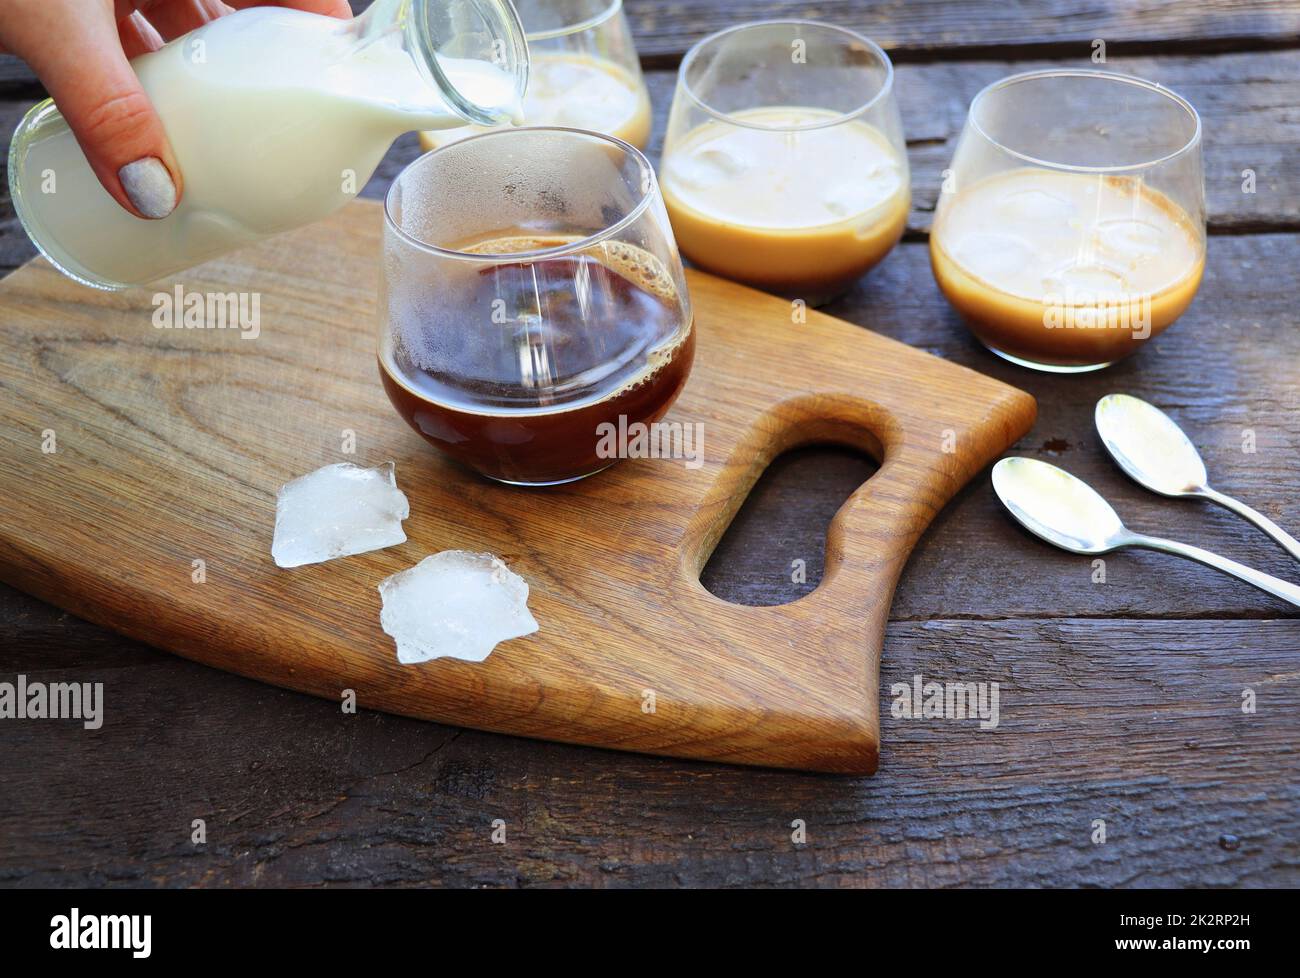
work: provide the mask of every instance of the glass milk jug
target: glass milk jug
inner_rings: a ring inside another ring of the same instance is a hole
[[[518,122],[528,73],[528,53],[522,29],[510,0],[377,0],[361,17],[348,21],[278,7],[255,7],[225,15],[131,62],[161,118],[182,174],[182,197],[174,212],[157,221],[128,214],[101,186],[56,106],[49,99],[31,110],[14,133],[9,164],[10,193],[22,225],[45,257],[68,276],[93,287],[117,289],[148,283],[257,240],[319,220],[342,207],[362,189],[394,139],[406,131]]]

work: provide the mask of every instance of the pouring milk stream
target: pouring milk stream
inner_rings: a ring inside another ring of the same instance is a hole
[[[163,220],[143,220],[124,211],[99,183],[57,107],[48,100],[33,109],[14,133],[9,168],[11,197],[25,229],[44,255],[65,273],[87,285],[112,289],[148,283],[265,237],[321,219],[345,205],[364,186],[394,139],[406,131],[519,122],[529,60],[522,29],[510,0],[378,0],[361,17],[347,21],[285,8],[255,7],[228,14],[131,62],[161,118],[183,175],[182,200]]]

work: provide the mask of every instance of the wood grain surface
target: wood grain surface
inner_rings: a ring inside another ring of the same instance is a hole
[[[7,735],[9,755],[0,810],[0,883],[9,885],[542,886],[1271,886],[1300,884],[1295,767],[1296,621],[1220,622],[1202,629],[1186,621],[1082,618],[891,622],[882,688],[917,675],[1002,681],[1002,727],[985,733],[970,723],[895,720],[886,715],[880,774],[854,779],[679,761],[509,738],[366,711],[344,717],[335,705],[196,665],[117,638],[69,617],[53,618],[33,599],[11,593],[0,605],[23,652],[9,661],[45,681],[104,681],[109,719],[95,736],[72,724],[29,725]],[[1256,689],[1260,713],[1244,716],[1239,693]],[[206,823],[207,844],[191,843],[193,819]],[[1091,841],[1097,818],[1108,826],[1105,845]],[[806,843],[791,839],[795,819],[806,823]],[[496,819],[505,825],[506,844],[491,842]]]
[[[848,779],[647,757],[462,730],[365,710],[345,718],[333,704],[205,668],[132,642],[0,586],[0,676],[106,682],[108,717],[100,732],[64,724],[0,723],[0,884],[67,885],[912,886],[1300,886],[1299,618],[1264,595],[1189,563],[1138,553],[1109,557],[1107,584],[1093,584],[1090,566],[1026,537],[999,510],[983,475],[944,509],[920,541],[898,586],[881,669],[882,770],[870,779]],[[1038,424],[1012,451],[1061,463],[1099,487],[1134,526],[1175,535],[1296,580],[1283,553],[1229,514],[1159,501],[1125,480],[1102,455],[1089,419],[1097,397],[1121,389],[1160,403],[1185,424],[1206,456],[1213,479],[1294,530],[1300,526],[1295,463],[1300,454],[1300,319],[1295,310],[1300,227],[1284,214],[1297,198],[1292,169],[1300,155],[1294,91],[1299,3],[978,4],[950,2],[791,4],[796,13],[853,23],[889,42],[878,24],[908,26],[908,45],[893,48],[917,198],[909,239],[828,312],[1029,390],[1040,401]],[[1112,67],[1159,79],[1188,95],[1203,114],[1211,236],[1207,279],[1187,316],[1148,350],[1117,368],[1064,383],[1001,364],[971,340],[935,288],[925,252],[926,201],[981,74],[1087,61],[1093,36],[1106,38]],[[819,578],[827,521],[874,465],[849,451],[808,448],[779,459],[758,484],[702,576],[714,594],[740,603],[781,604],[809,591]],[[942,680],[1002,680],[1004,727],[989,734],[959,722],[894,719],[888,688],[918,674]],[[628,0],[647,65],[674,66],[692,34],[779,8],[769,4]],[[0,72],[0,111],[12,122],[41,90],[28,71]],[[13,268],[34,253],[7,207],[0,212],[0,267]],[[1271,200],[1239,194],[1234,170],[1243,156],[1278,161],[1257,166],[1260,184],[1286,172]],[[374,197],[419,148],[402,139],[366,190]],[[657,112],[666,114],[673,73],[651,72]],[[793,558],[808,561],[808,583],[789,581]],[[191,820],[206,820],[208,843],[193,845]],[[492,821],[505,820],[508,844],[491,844]],[[793,819],[806,820],[807,843],[792,842]],[[1242,712],[1245,689],[1258,695],[1257,713]],[[1097,818],[1107,822],[1106,844],[1092,842]],[[1245,431],[1257,433],[1258,452],[1242,451]],[[963,96],[943,96],[962,77]]]
[[[382,216],[379,204],[360,200],[330,219],[185,273],[182,287],[201,294],[258,293],[261,330],[255,337],[217,328],[158,331],[150,289],[111,294],[84,289],[39,259],[0,282],[0,449],[10,463],[0,470],[0,579],[131,636],[233,672],[338,700],[349,689],[362,706],[489,730],[654,753],[833,772],[873,773],[879,750],[876,679],[891,597],[912,545],[949,498],[1033,425],[1033,399],[1009,386],[816,312],[794,317],[789,302],[699,273],[688,276],[696,333],[696,369],[666,420],[702,433],[701,465],[673,459],[634,459],[575,485],[535,492],[490,484],[427,449],[376,390],[373,357]],[[878,456],[882,468],[833,516],[822,587],[798,602],[763,610],[724,602],[701,587],[698,574],[752,486],[773,458],[794,447],[840,441]],[[379,626],[377,582],[443,549],[498,553],[528,582],[540,633],[504,646],[483,664],[445,659],[403,667]],[[301,474],[340,460],[375,465],[392,459],[413,508],[405,546],[286,572],[268,557],[277,488]],[[194,559],[208,566],[204,582],[190,579]],[[354,431],[356,458],[342,450]]]
[[[767,0],[760,4],[738,0],[699,3],[686,0],[625,0],[642,58],[653,66],[675,65],[689,45],[712,32],[745,21],[791,17],[828,21],[859,30],[876,40],[898,61],[979,56],[1001,60],[1011,57],[1089,57],[1094,39],[1105,40],[1111,53],[1207,51],[1231,50],[1241,47],[1291,47],[1300,41],[1300,12],[1293,3],[1262,0],[1094,0],[1085,4],[1063,0],[1008,3],[997,0],[891,0],[868,4],[857,0]]]

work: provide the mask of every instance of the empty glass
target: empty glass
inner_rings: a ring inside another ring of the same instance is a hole
[[[684,385],[694,358],[694,331],[683,271],[653,171],[645,156],[628,144],[597,133],[557,128],[521,128],[472,136],[424,155],[399,176],[387,195],[378,353],[383,384],[400,415],[431,444],[490,478],[519,485],[545,485],[571,481],[595,473],[626,454],[619,438],[661,419]]]
[[[978,338],[992,351],[1018,364],[1058,373],[1099,369],[1131,353],[1178,318],[1190,304],[1202,278],[1206,244],[1200,119],[1188,101],[1152,81],[1100,71],[1054,69],[1015,75],[988,86],[975,97],[937,208],[930,240],[932,264],[938,284]]]
[[[904,231],[910,203],[909,171],[889,59],[875,43],[851,30],[805,20],[775,20],[738,26],[707,37],[692,48],[681,65],[665,143],[662,180],[666,203],[683,253],[701,268],[747,283],[814,302],[824,301],[845,288],[888,253]]]

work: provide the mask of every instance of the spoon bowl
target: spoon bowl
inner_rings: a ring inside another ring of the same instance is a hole
[[[1144,400],[1124,394],[1111,394],[1101,399],[1095,407],[1095,424],[1105,446],[1121,469],[1132,479],[1153,492],[1171,497],[1201,494],[1207,487],[1207,470],[1199,452],[1179,426],[1164,412]]]
[[[1209,485],[1206,467],[1198,451],[1175,421],[1162,411],[1141,399],[1123,394],[1112,394],[1100,399],[1095,410],[1095,424],[1105,447],[1122,470],[1137,483],[1158,494],[1176,498],[1194,497],[1215,503],[1247,519],[1271,537],[1296,560],[1300,560],[1300,542],[1267,517],[1239,500],[1218,491]]]
[[[995,492],[1010,512],[1026,529],[1055,546],[1079,554],[1102,554],[1124,545],[1128,534],[1115,510],[1088,484],[1054,465],[1030,458],[1014,457],[1001,460],[993,468],[992,479]]]
[[[1300,607],[1300,587],[1208,551],[1179,542],[1132,532],[1126,528],[1114,510],[1094,489],[1078,478],[1051,464],[1024,456],[1001,459],[993,468],[992,477],[995,492],[1016,520],[1032,533],[1054,546],[1077,554],[1097,555],[1125,547],[1136,547],[1168,553],[1194,560],[1237,578]]]

